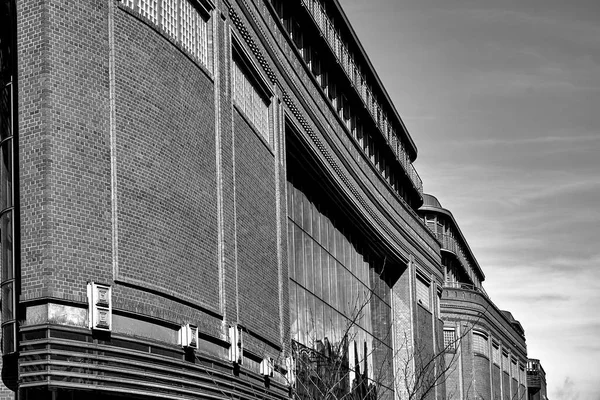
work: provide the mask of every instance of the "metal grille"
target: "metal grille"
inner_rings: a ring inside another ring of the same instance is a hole
[[[181,6],[181,42],[183,47],[195,58],[199,58],[199,53],[198,42],[199,37],[198,32],[199,32],[198,27],[200,17],[193,6],[187,1],[182,1]]]
[[[212,68],[209,63],[210,59],[209,54],[209,25],[208,21],[203,18],[201,14],[197,14],[198,27],[197,31],[198,39],[198,57],[201,63],[208,68]]]
[[[178,39],[178,34],[177,30],[178,26],[177,22],[178,0],[162,0],[161,25],[167,34],[174,38],[174,39]]]
[[[157,23],[157,12],[158,0],[140,0],[139,7],[140,7],[139,11],[141,15],[149,19],[152,23]]]
[[[456,348],[456,333],[454,329],[450,330],[448,330],[444,329],[443,333],[444,337],[444,349],[449,350],[455,350]]]

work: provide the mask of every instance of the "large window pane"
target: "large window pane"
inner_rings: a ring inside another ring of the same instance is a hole
[[[288,262],[289,278],[296,280],[295,265],[295,261],[294,256],[295,258],[294,233],[294,223],[288,223]]]
[[[312,238],[308,235],[304,233],[303,235],[304,239],[304,249],[305,261],[304,265],[305,269],[305,286],[309,291],[314,292],[314,285],[313,256],[313,242]]]
[[[0,256],[2,275],[2,281],[13,279],[13,246],[12,239],[12,211],[8,211],[0,217]]]
[[[292,198],[293,204],[293,214],[292,218],[296,223],[297,224],[302,227],[302,193],[298,188],[294,188],[293,199]]]
[[[319,241],[321,245],[325,248],[328,248],[327,241],[328,241],[327,234],[328,236],[327,229],[327,224],[328,220],[325,214],[322,214],[319,219],[320,225],[320,236]]]
[[[13,282],[2,285],[2,321],[6,321],[14,319],[14,314],[13,291]]]
[[[13,323],[8,325],[7,325],[2,328],[2,350],[3,354],[7,354],[16,351],[15,340],[15,324]]]
[[[325,303],[330,304],[330,289],[329,264],[329,256],[325,249],[321,248],[321,274],[322,278],[321,282],[322,290],[322,298]]]
[[[321,248],[317,242],[313,242],[313,276],[312,280],[314,281],[314,293],[318,298],[323,299],[322,280],[321,278],[322,274],[320,269],[321,267]]]
[[[0,89],[0,141],[12,135],[12,123],[11,96],[12,98],[11,89],[11,85],[4,87]]]
[[[13,163],[12,156],[12,140],[4,141],[0,154],[0,211],[12,206],[13,204],[12,197],[13,199],[12,186],[12,167]]]
[[[316,311],[315,300],[314,296],[307,292],[306,293],[307,309],[308,313],[307,315],[308,319],[307,324],[307,346],[313,347],[317,338],[316,335],[316,326],[317,316]]]
[[[337,268],[335,259],[330,255],[329,258],[329,268],[330,290],[330,304],[334,309],[339,310],[340,306],[338,298],[338,285],[337,281],[338,279],[337,272]]]
[[[301,285],[305,286],[304,277],[305,274],[304,269],[304,247],[303,232],[298,226],[294,225],[294,233],[295,267],[296,281]]]
[[[320,242],[320,215],[319,211],[314,203],[311,206],[312,224],[312,231],[313,237],[316,242]]]
[[[298,323],[299,327],[298,332],[298,341],[303,344],[307,344],[306,338],[307,322],[307,318],[306,295],[305,290],[299,287],[297,291],[298,315]]]
[[[298,341],[298,331],[299,327],[298,314],[298,305],[296,293],[297,291],[297,286],[295,283],[291,282],[289,286],[290,304],[290,326],[292,339]]]
[[[289,180],[287,183],[287,214],[290,219],[294,220],[293,209],[293,205],[294,189],[292,184]]]
[[[315,332],[317,340],[323,340],[325,335],[324,330],[325,332],[324,325],[324,306],[322,301],[315,299],[315,323],[316,327]]]
[[[312,229],[311,204],[307,197],[303,195],[302,196],[302,202],[303,220],[302,225],[305,231],[310,235],[312,235]]]

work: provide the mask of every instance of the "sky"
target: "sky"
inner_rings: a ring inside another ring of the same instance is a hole
[[[511,311],[525,328],[529,358],[540,358],[547,375],[549,400],[600,400],[600,147],[600,0],[339,0],[419,150],[415,166],[423,180],[425,192],[435,195],[455,217],[486,276],[484,287],[498,308]]]

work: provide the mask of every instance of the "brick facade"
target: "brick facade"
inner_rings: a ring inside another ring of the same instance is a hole
[[[425,194],[425,204],[419,211],[426,224],[435,234],[442,245],[442,263],[445,275],[444,289],[441,301],[441,313],[445,329],[455,329],[457,353],[451,352],[445,356],[446,364],[450,366],[446,386],[448,397],[452,399],[513,399],[526,398],[526,393],[521,387],[524,383],[523,374],[519,374],[519,366],[524,368],[527,358],[524,330],[508,311],[501,311],[486,294],[482,284],[485,277],[450,211],[444,209],[436,198]],[[512,365],[511,360],[515,360],[516,364]]]
[[[18,47],[16,55],[18,146],[19,284],[19,393],[23,398],[132,397],[285,399],[290,392],[286,358],[294,354],[292,341],[298,322],[290,317],[297,298],[289,290],[304,285],[292,280],[287,261],[304,255],[286,238],[290,219],[291,180],[303,180],[299,191],[315,206],[314,218],[330,219],[329,228],[343,250],[306,229],[305,237],[338,269],[379,298],[367,305],[371,319],[357,335],[379,344],[369,359],[364,382],[383,386],[381,400],[415,391],[428,392],[426,399],[439,399],[470,391],[498,395],[500,371],[486,359],[474,354],[469,334],[473,325],[504,345],[514,338],[515,345],[506,349],[521,359],[525,342],[512,321],[478,291],[444,290],[445,245],[416,214],[423,200],[420,179],[412,166],[417,150],[359,43],[354,39],[338,1],[327,2],[324,18],[341,28],[323,33],[315,2],[176,0],[175,23],[167,21],[165,10],[155,16],[144,1],[90,0],[23,0],[15,3]],[[111,286],[112,321],[109,332],[89,328],[88,285],[90,281]],[[234,105],[233,92],[248,94],[231,75],[234,56],[268,108],[268,122],[253,120],[258,104]],[[424,366],[427,374],[443,370],[442,360],[459,365],[443,382],[432,387],[403,387],[403,379]],[[184,31],[183,6],[189,7],[206,41],[203,56],[191,50]],[[444,353],[443,332],[449,322],[464,337],[453,356]],[[181,326],[188,324],[198,327],[198,349],[192,350],[178,343]],[[243,353],[232,363],[230,327],[240,328]],[[345,298],[335,306],[323,308],[339,321],[349,316]],[[275,376],[265,379],[258,367],[266,357],[274,358]],[[328,264],[305,257],[315,275]],[[313,287],[305,288],[313,302],[326,296]],[[319,69],[308,54],[316,48],[323,60]],[[348,388],[362,379],[354,370],[346,382]],[[417,293],[419,280],[427,283],[428,292]],[[306,44],[298,38],[297,24],[302,24]],[[510,395],[510,376],[502,393]],[[358,272],[359,256],[366,273]]]

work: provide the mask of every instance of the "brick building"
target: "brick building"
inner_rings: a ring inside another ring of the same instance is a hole
[[[527,386],[528,378],[526,374],[527,356],[524,330],[519,322],[515,320],[510,312],[500,310],[488,296],[482,286],[485,276],[462,233],[451,212],[443,207],[435,196],[424,194],[424,203],[419,211],[428,227],[435,235],[441,244],[442,262],[444,270],[444,287],[441,303],[441,313],[443,321],[444,346],[446,350],[445,360],[449,368],[446,384],[447,398],[464,400],[469,399],[515,400],[527,398]]]
[[[540,360],[529,358],[527,365],[527,374],[528,400],[548,400],[547,393],[546,374],[541,364]]]
[[[441,244],[416,214],[423,202],[422,183],[412,164],[418,152],[400,117],[337,1],[189,0],[2,0],[2,123],[1,218],[3,382],[22,399],[143,398],[286,399],[297,372],[298,351],[341,349],[348,374],[343,380],[348,391],[358,382],[377,385],[379,399],[423,389],[401,385],[399,377],[419,373],[419,361],[440,353],[443,327],[439,310],[443,278]],[[430,387],[428,398],[444,397],[445,387]]]

